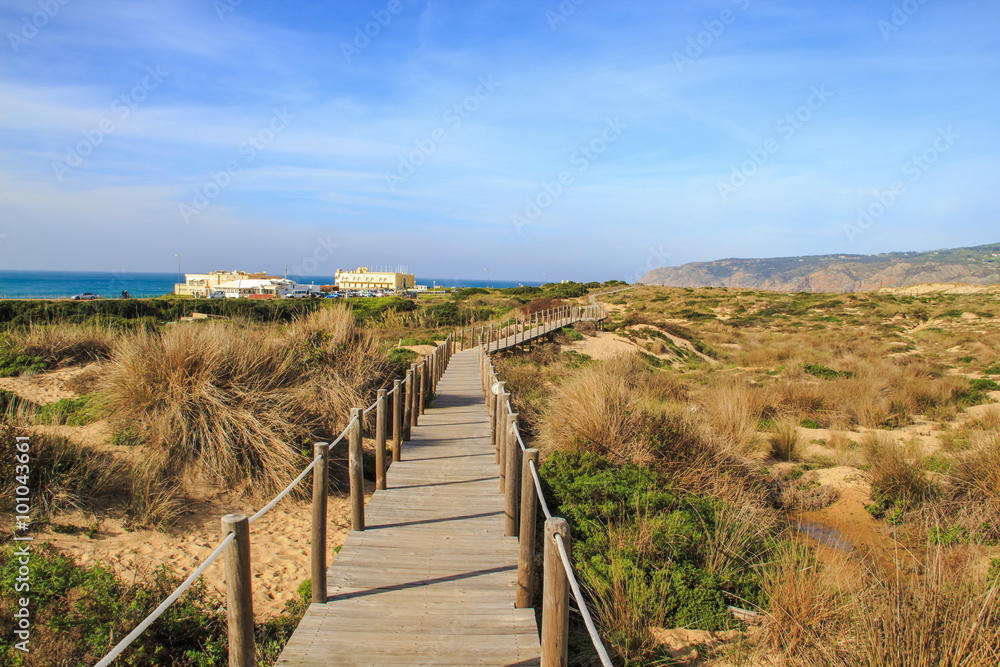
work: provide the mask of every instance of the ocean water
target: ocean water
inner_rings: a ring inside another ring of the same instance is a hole
[[[105,298],[119,297],[124,289],[133,297],[161,296],[172,292],[179,276],[175,273],[86,272],[54,271],[0,271],[0,298],[64,298],[84,292],[91,292]],[[504,288],[525,285],[538,286],[540,282],[461,279],[432,279],[417,277],[417,283],[431,287],[485,287]],[[332,276],[288,276],[298,283],[333,284]]]

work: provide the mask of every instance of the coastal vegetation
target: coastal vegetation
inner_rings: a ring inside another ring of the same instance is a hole
[[[613,312],[603,332],[589,331],[499,359],[498,373],[508,384],[525,432],[541,450],[549,500],[574,526],[574,559],[603,635],[622,664],[731,664],[848,665],[997,664],[1000,641],[1000,502],[997,495],[1000,454],[1000,395],[995,375],[1000,357],[996,298],[989,294],[781,294],[747,290],[640,288],[607,297]],[[592,658],[584,635],[573,644],[582,665]]]
[[[572,524],[574,565],[601,631],[618,664],[997,665],[1000,637],[1000,336],[996,327],[1000,306],[991,294],[789,294],[741,290],[642,287],[604,297],[611,315],[601,326],[585,323],[555,333],[552,340],[497,357],[498,372],[510,387],[524,437],[542,450],[542,478],[549,505]],[[66,302],[55,311],[25,309],[0,333],[0,368],[10,389],[0,389],[0,440],[7,448],[18,434],[31,434],[35,471],[31,481],[35,524],[55,539],[97,543],[116,524],[128,530],[187,531],[190,508],[223,496],[227,504],[258,506],[307,464],[310,444],[340,432],[349,407],[363,405],[447,334],[463,324],[499,322],[561,304],[585,302],[578,294],[615,285],[561,284],[541,288],[475,289],[423,296],[400,307],[394,300],[250,302],[218,317],[175,321],[213,303],[176,299],[192,310],[93,311],[104,302]],[[40,580],[53,595],[39,616],[39,664],[90,663],[173,587],[180,572],[139,570],[46,548],[39,556]],[[124,664],[225,664],[225,631],[217,591],[207,586],[190,592]],[[300,576],[258,621],[259,662],[269,665],[305,607],[295,590]],[[594,663],[587,635],[574,631],[571,640],[575,664]],[[345,452],[334,451],[333,496],[344,486]],[[7,570],[0,572],[0,598],[13,595]],[[58,384],[62,394],[22,390]],[[7,645],[0,664],[19,664]],[[4,456],[4,481],[15,478]]]

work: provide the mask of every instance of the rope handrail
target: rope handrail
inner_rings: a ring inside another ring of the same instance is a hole
[[[536,490],[539,503],[547,520],[554,517],[553,516],[547,504],[541,483],[540,475],[538,470],[534,461],[529,461],[529,465],[532,473],[532,476]]]
[[[203,563],[183,582],[151,613],[130,633],[125,637],[107,654],[97,663],[94,667],[108,667],[136,639],[156,620],[194,583],[235,538],[235,533],[229,533]]]
[[[613,664],[601,639],[585,601],[574,572],[561,534],[555,534],[554,537],[568,581],[589,634],[604,667],[613,667]]]

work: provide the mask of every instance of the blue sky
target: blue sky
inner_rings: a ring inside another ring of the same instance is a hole
[[[404,265],[423,277],[516,279],[634,279],[654,266],[720,258],[926,249],[996,243],[1000,81],[1000,4],[985,0],[789,2],[746,0],[660,3],[588,0],[533,2],[381,0],[377,2],[262,2],[258,0],[33,0],[3,0],[0,125],[0,268],[173,272],[180,254],[185,272],[235,268],[331,275],[339,266]]]

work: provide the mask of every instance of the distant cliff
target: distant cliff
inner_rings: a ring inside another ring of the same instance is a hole
[[[648,284],[682,287],[736,287],[783,291],[849,292],[903,287],[924,283],[1000,284],[1000,243],[972,247],[924,252],[902,252],[873,255],[848,255],[844,254],[760,259],[727,259],[654,269],[645,275],[641,282]]]

